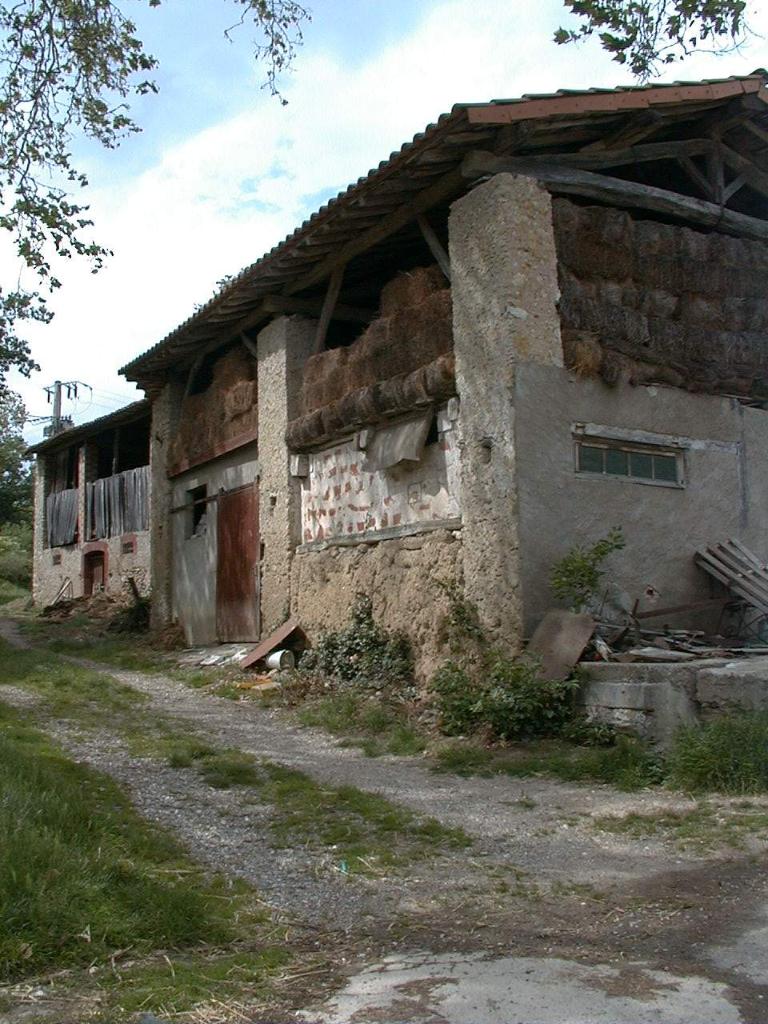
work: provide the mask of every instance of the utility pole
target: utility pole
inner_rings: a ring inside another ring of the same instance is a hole
[[[86,388],[90,391],[90,385],[78,380],[63,382],[57,379],[53,384],[44,388],[49,404],[53,403],[53,413],[50,419],[50,425],[45,428],[45,435],[49,437],[53,436],[72,426],[72,418],[62,416],[62,395],[65,390],[67,399],[78,399],[78,388]]]
[[[62,383],[58,379],[53,386],[53,414],[51,426],[51,433],[54,435],[60,432],[61,428],[61,399]]]

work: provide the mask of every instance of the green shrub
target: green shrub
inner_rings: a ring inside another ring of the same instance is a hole
[[[736,714],[719,718],[702,726],[686,727],[678,733],[668,757],[668,778],[671,783],[694,792],[715,791],[734,794],[756,793],[768,790],[768,712]]]
[[[32,534],[31,527],[26,523],[13,524],[7,523],[0,526],[0,579],[5,580],[19,587],[28,588],[31,583],[32,559]]]
[[[539,663],[528,659],[512,659],[498,655],[489,673],[489,684],[481,702],[483,717],[497,737],[504,739],[557,735],[574,716],[574,698],[579,685],[574,680],[554,681],[541,679]]]
[[[623,549],[626,543],[620,527],[615,527],[603,538],[590,547],[577,546],[552,566],[550,580],[551,588],[556,597],[567,602],[576,611],[582,611],[596,595],[604,572],[602,566],[607,557],[614,552]]]
[[[432,679],[431,686],[436,696],[435,701],[439,716],[439,726],[443,733],[450,736],[463,735],[473,732],[480,725],[481,717],[479,706],[481,695],[467,671],[454,662],[447,662],[437,670]]]
[[[571,679],[557,682],[540,679],[538,663],[530,659],[510,658],[497,653],[480,676],[455,662],[446,662],[432,679],[441,730],[445,735],[464,735],[484,728],[490,730],[494,737],[504,739],[558,735],[574,716],[574,697],[579,684]]]
[[[373,690],[380,690],[410,681],[413,673],[412,655],[409,640],[405,634],[384,629],[373,620],[371,598],[358,594],[353,605],[349,625],[336,632],[326,632],[319,639],[312,650],[303,655],[300,665],[301,672],[315,672],[341,683],[347,683]]]

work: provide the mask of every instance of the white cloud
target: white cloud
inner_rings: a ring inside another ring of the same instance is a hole
[[[456,102],[625,82],[628,76],[596,46],[558,48],[550,41],[564,9],[556,0],[534,6],[510,4],[508,0],[445,0],[437,3],[412,33],[352,70],[324,54],[307,50],[300,55],[296,74],[287,89],[288,108],[242,84],[254,99],[239,115],[167,148],[158,164],[120,187],[103,184],[90,197],[98,232],[116,252],[107,269],[95,277],[75,264],[63,275],[65,286],[56,299],[57,316],[52,326],[30,332],[34,352],[44,371],[21,387],[31,412],[40,411],[42,386],[55,378],[81,378],[104,392],[130,396],[130,385],[116,375],[117,367],[158,341],[211,296],[216,280],[240,269],[277,243],[334,191],[360,176]],[[674,68],[674,77],[716,77],[747,72],[761,61],[762,39],[745,53],[718,60],[703,55]],[[90,407],[80,419],[103,414],[104,408]]]

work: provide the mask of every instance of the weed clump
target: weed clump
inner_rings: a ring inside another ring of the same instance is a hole
[[[678,734],[668,756],[668,778],[671,783],[693,792],[718,792],[730,794],[758,793],[768,791],[768,712],[754,712],[724,716],[700,726],[685,727]]]
[[[302,673],[317,673],[339,684],[375,691],[394,688],[410,682],[413,674],[413,660],[409,640],[404,633],[387,630],[373,620],[372,600],[366,595],[358,594],[352,607],[349,624],[339,631],[323,633],[311,651],[306,652],[302,657],[300,667]]]
[[[445,663],[432,678],[432,688],[436,696],[441,731],[447,735],[463,735],[488,729],[495,738],[507,740],[559,734],[574,717],[574,702],[578,684],[575,680],[547,681],[540,678],[538,662],[512,658],[496,653],[480,673],[454,662]]]

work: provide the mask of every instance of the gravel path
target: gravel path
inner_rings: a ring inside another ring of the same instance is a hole
[[[287,713],[266,709],[250,701],[236,702],[194,690],[173,679],[87,663],[147,696],[145,711],[154,712],[219,746],[232,747],[304,772],[317,781],[335,786],[350,785],[381,795],[422,815],[465,830],[474,839],[473,858],[534,873],[539,880],[600,884],[643,878],[688,866],[692,860],[661,841],[631,841],[593,829],[593,817],[693,806],[678,795],[655,792],[623,794],[607,786],[564,783],[540,778],[517,780],[505,776],[464,778],[434,772],[419,758],[386,756],[370,759],[355,748],[345,747],[319,729],[298,727]],[[269,810],[250,805],[240,792],[214,795],[189,772],[177,772],[132,756],[110,732],[65,736],[62,723],[52,726],[71,750],[127,784],[143,811],[167,823],[196,847],[206,847],[204,860],[215,847],[217,861],[258,860],[261,876],[281,858],[271,850],[267,856],[264,836],[254,837],[254,822],[265,821]],[[0,635],[13,644],[27,646],[13,623],[0,621]],[[215,804],[222,821],[206,829],[204,822]],[[317,874],[318,866],[309,855],[302,871]]]
[[[43,698],[18,686],[0,685],[0,699],[27,712],[76,757],[111,775],[128,791],[141,814],[174,832],[196,860],[229,875],[244,877],[257,888],[277,919],[305,930],[309,944],[334,955],[336,964],[360,962],[405,949],[480,951],[484,957],[514,949],[519,955],[574,958],[581,964],[624,964],[629,957],[729,986],[748,1020],[768,1024],[768,992],[738,964],[764,961],[763,936],[766,901],[763,846],[749,855],[680,853],[671,842],[610,834],[594,828],[595,817],[693,807],[691,800],[666,792],[622,794],[608,787],[568,784],[546,779],[468,778],[437,774],[420,758],[391,757],[367,758],[356,749],[344,747],[318,729],[299,728],[288,713],[265,709],[250,701],[234,702],[189,688],[174,679],[86,663],[147,696],[141,712],[220,747],[232,747],[304,772],[322,785],[353,785],[469,833],[473,843],[467,850],[449,851],[373,878],[343,874],[334,850],[310,844],[275,850],[270,825],[274,811],[253,788],[213,789],[193,770],[171,769],[163,760],[135,756],[116,726],[85,727],[47,715]],[[0,636],[12,643],[29,647],[12,622],[0,620]],[[711,953],[722,947],[728,954],[720,963]]]

